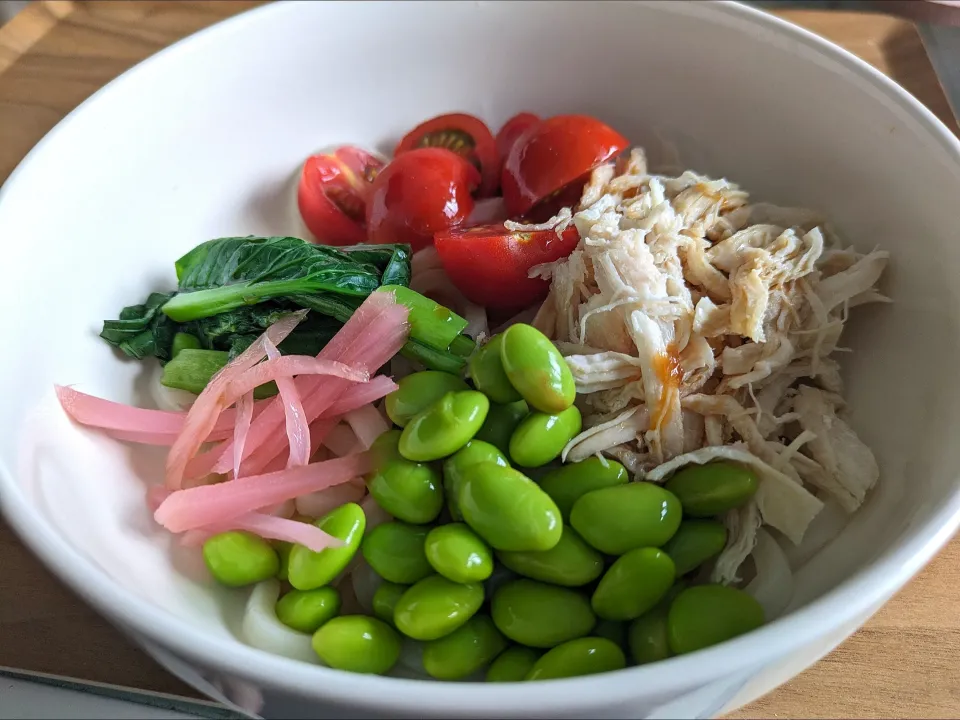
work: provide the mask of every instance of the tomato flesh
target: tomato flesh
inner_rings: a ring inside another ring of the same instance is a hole
[[[509,119],[501,128],[496,137],[496,147],[502,163],[505,160],[514,144],[526,129],[540,122],[540,117],[530,112],[521,112]]]
[[[366,238],[365,223],[366,204],[372,181],[385,165],[381,160],[360,148],[344,146],[329,154],[313,155],[305,161],[298,184],[297,197],[299,211],[306,226],[318,242],[331,245],[348,245],[364,242]]]
[[[549,118],[528,127],[515,142],[505,160],[501,177],[501,187],[508,212],[513,217],[524,215],[537,203],[589,173],[594,168],[620,153],[629,143],[620,133],[594,118],[581,115],[563,115]]]
[[[495,139],[486,124],[478,118],[464,113],[452,113],[438,116],[420,124],[402,138],[395,150],[395,157],[414,149],[434,147],[447,149],[461,156],[473,164],[482,177],[478,192],[478,197],[488,197],[494,194],[499,184],[500,162]]]
[[[448,231],[436,234],[434,242],[445,271],[453,283],[470,301],[494,310],[519,310],[543,299],[549,290],[549,281],[528,277],[529,268],[539,264],[556,261],[569,255],[579,243],[579,233],[573,225],[559,233],[554,230],[530,231],[510,231],[502,223],[498,223]]]
[[[395,243],[409,243],[415,251],[430,245],[436,233],[459,227],[473,211],[474,203],[471,193],[480,184],[480,176],[475,167],[454,152],[440,148],[420,148],[400,154],[381,171],[373,182],[366,208],[366,223],[369,242],[378,244]]]

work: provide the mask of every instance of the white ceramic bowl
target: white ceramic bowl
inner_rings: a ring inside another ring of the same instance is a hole
[[[0,411],[0,484],[4,512],[29,547],[80,595],[200,688],[214,673],[229,699],[262,689],[269,714],[518,717],[703,717],[746,703],[814,662],[849,635],[933,556],[960,523],[960,447],[952,433],[960,424],[960,389],[955,372],[960,341],[960,250],[956,222],[960,190],[960,144],[923,106],[861,61],[802,30],[740,5],[723,3],[365,3],[279,3],[232,19],[158,54],[97,93],[44,139],[3,186],[0,207],[4,273],[0,303],[5,334]],[[121,401],[145,402],[139,364],[120,361],[97,336],[100,320],[173,280],[172,259],[202,240],[232,234],[302,232],[292,206],[292,182],[301,159],[318,147],[347,141],[389,149],[404,130],[432,115],[455,109],[475,113],[496,127],[517,110],[590,113],[602,118],[662,160],[664,148],[676,147],[685,166],[738,181],[759,199],[824,210],[846,237],[863,248],[884,247],[894,255],[885,288],[897,304],[861,309],[849,327],[847,374],[854,424],[876,452],[883,472],[878,488],[843,533],[800,572],[791,613],[755,632],[704,652],[601,676],[518,686],[446,684],[346,674],[269,655],[238,642],[234,632],[236,601],[212,587],[149,520],[140,476],[157,476],[161,458],[70,427],[49,403],[52,383],[67,383]]]

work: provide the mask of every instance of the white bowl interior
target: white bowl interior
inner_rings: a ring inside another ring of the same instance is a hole
[[[302,234],[292,201],[292,182],[302,158],[317,148],[347,141],[389,150],[404,130],[439,112],[459,110],[478,114],[495,128],[516,111],[593,113],[648,149],[655,163],[678,153],[684,167],[738,181],[759,200],[822,210],[844,237],[862,249],[887,248],[893,256],[883,287],[896,304],[856,309],[847,331],[844,367],[854,426],[877,455],[882,471],[879,487],[841,535],[798,574],[797,608],[925,533],[945,527],[944,507],[956,511],[960,446],[951,435],[960,422],[960,387],[955,379],[960,319],[956,274],[960,259],[955,217],[960,191],[960,156],[934,119],[861,66],[807,37],[735,6],[680,3],[303,3],[257,11],[162,54],[103,91],[52,133],[6,185],[0,202],[0,230],[8,275],[0,288],[6,343],[0,441],[4,500],[25,502],[38,513],[16,524],[29,532],[54,532],[128,592],[174,615],[204,637],[233,642],[239,595],[214,588],[194,553],[172,552],[169,537],[152,523],[144,502],[144,482],[160,478],[162,453],[132,448],[72,427],[54,405],[50,389],[55,382],[120,401],[149,404],[140,363],[123,361],[97,336],[101,321],[152,290],[173,286],[173,259],[202,240],[234,234]],[[869,577],[861,592],[880,596]]]

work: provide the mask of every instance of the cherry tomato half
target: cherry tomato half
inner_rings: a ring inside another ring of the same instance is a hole
[[[587,174],[595,167],[621,152],[628,144],[627,139],[605,124],[589,116],[577,115],[564,115],[549,118],[527,128],[516,141],[504,163],[500,184],[508,211],[512,218],[527,213],[535,204]]]
[[[361,149],[351,146],[344,146],[329,154],[320,154],[309,157],[304,164],[299,181],[297,195],[299,211],[307,227],[319,242],[331,245],[348,245],[364,242],[366,238],[365,225],[366,202],[370,191],[372,181],[385,165],[380,159]]]
[[[482,178],[478,194],[481,198],[493,195],[499,185],[500,161],[495,140],[489,129],[483,121],[471,115],[460,113],[453,113],[438,116],[418,125],[404,137],[396,147],[394,155],[398,156],[402,153],[419,148],[432,147],[445,148],[469,160],[479,172]]]
[[[480,184],[480,175],[472,165],[457,154],[443,148],[421,148],[400,154],[379,173],[372,186],[366,212],[366,219],[369,242],[380,244],[391,243],[409,243],[415,251],[430,245],[436,233],[459,227],[473,211],[474,203],[471,193]]]
[[[549,288],[548,280],[527,277],[529,269],[536,265],[557,260],[567,256],[575,249],[579,241],[579,233],[573,225],[560,233],[553,230],[530,231],[509,231],[500,223],[446,231],[436,235],[434,242],[445,271],[453,283],[470,301],[492,309],[522,309],[545,297]]]
[[[516,141],[525,130],[540,121],[539,116],[529,112],[522,112],[508,119],[496,136],[496,147],[502,163],[505,160]]]

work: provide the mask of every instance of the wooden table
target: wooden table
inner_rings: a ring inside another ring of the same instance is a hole
[[[0,180],[4,180],[31,147],[67,113],[107,82],[141,60],[182,37],[259,3],[221,0],[217,2],[74,2],[50,0],[31,5],[0,30]],[[958,539],[897,597],[839,649],[783,687],[738,712],[732,717],[959,717],[960,709],[960,589],[960,543]],[[0,665],[186,695],[196,695],[126,641],[41,566],[0,521]],[[914,27],[909,22],[884,16],[815,11],[783,11],[778,14],[840,44],[894,78],[952,128],[957,128]]]

